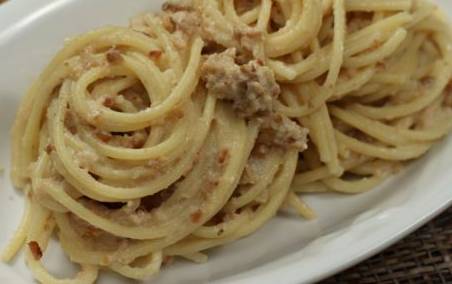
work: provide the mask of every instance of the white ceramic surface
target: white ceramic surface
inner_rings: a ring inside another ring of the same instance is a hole
[[[354,196],[331,194],[313,195],[305,198],[320,215],[313,221],[304,221],[290,215],[280,215],[253,235],[233,244],[211,251],[209,262],[201,265],[180,261],[163,271],[152,283],[286,283],[308,283],[316,281],[354,264],[376,253],[418,227],[450,204],[452,199],[452,137],[438,145],[426,156],[383,185],[368,193]],[[14,115],[20,99],[27,88],[67,37],[101,26],[111,24],[126,24],[129,17],[142,11],[158,9],[162,1],[148,0],[57,0],[11,0],[0,6],[0,167],[7,169],[0,176],[0,246],[3,247],[18,223],[23,205],[21,193],[12,188],[9,178],[9,134]],[[20,254],[11,267],[0,263],[0,283],[31,283],[32,278]],[[69,275],[75,271],[54,241],[45,259],[50,270],[61,276]],[[135,283],[112,274],[104,274],[98,283]],[[452,16],[452,2],[447,0],[438,1]]]

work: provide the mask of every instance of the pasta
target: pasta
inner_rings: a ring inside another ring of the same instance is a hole
[[[129,27],[105,27],[70,39],[31,86],[18,111],[12,134],[12,181],[25,192],[25,213],[16,233],[2,255],[4,261],[10,261],[25,243],[26,260],[35,278],[42,283],[94,283],[101,269],[108,269],[132,279],[146,279],[155,275],[175,256],[198,262],[207,262],[206,250],[232,242],[255,232],[279,211],[288,208],[307,219],[315,218],[316,213],[302,198],[305,193],[333,192],[355,194],[371,190],[408,162],[423,155],[452,129],[451,58],[451,32],[441,12],[427,0],[250,0],[194,0],[167,2],[159,13],[145,13],[132,19]],[[52,235],[56,236],[72,262],[80,265],[80,272],[72,278],[59,279],[47,271],[40,260]]]

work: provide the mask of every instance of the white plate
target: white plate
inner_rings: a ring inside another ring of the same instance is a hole
[[[319,217],[314,221],[304,221],[292,216],[278,216],[252,236],[233,244],[211,251],[209,262],[201,265],[180,261],[162,272],[153,283],[201,283],[205,282],[224,283],[308,283],[316,281],[348,267],[381,250],[421,225],[450,204],[452,200],[452,138],[438,145],[426,156],[380,187],[368,193],[354,196],[330,194],[308,196],[307,200],[317,210]],[[107,24],[126,24],[129,17],[143,11],[158,9],[162,1],[146,0],[94,0],[90,1],[72,0],[11,0],[0,6],[0,163],[7,170],[0,177],[0,247],[4,245],[13,232],[19,220],[23,203],[21,194],[12,188],[9,178],[9,132],[18,103],[27,88],[67,37]],[[20,255],[11,267],[0,263],[0,283],[30,283],[32,278]],[[52,244],[49,252],[45,257],[50,270],[63,277],[75,269],[61,260],[65,258],[57,244]],[[111,274],[102,277],[100,283],[134,283]],[[439,1],[452,14],[452,2],[445,0]]]

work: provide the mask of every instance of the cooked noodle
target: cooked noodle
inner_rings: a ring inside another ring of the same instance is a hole
[[[26,203],[23,219],[15,235],[3,254],[3,261],[9,261],[26,244],[26,260],[36,279],[44,283],[93,283],[102,267],[134,279],[146,279],[156,274],[174,255],[202,263],[207,260],[205,250],[234,241],[253,233],[283,208],[289,207],[305,218],[315,218],[315,210],[301,199],[304,193],[334,192],[354,194],[372,189],[407,162],[423,155],[452,128],[451,61],[451,33],[442,15],[433,4],[424,0],[300,0],[220,1],[195,0],[166,3],[161,13],[140,15],[132,20],[129,28],[111,27],[99,29],[69,40],[30,88],[19,109],[13,129],[12,178],[15,186],[24,190]],[[71,279],[57,279],[44,268],[41,259],[51,235],[56,235],[72,262],[80,264],[81,271]]]

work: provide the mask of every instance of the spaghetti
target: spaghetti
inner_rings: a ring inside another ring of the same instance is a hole
[[[102,267],[134,279],[145,279],[154,275],[175,255],[201,263],[207,260],[205,250],[237,240],[256,231],[282,208],[290,207],[307,219],[315,218],[315,212],[300,197],[303,193],[329,191],[352,194],[370,190],[407,162],[423,155],[452,128],[451,61],[451,32],[443,17],[434,5],[424,0],[300,0],[220,1],[195,0],[167,2],[160,13],[135,16],[128,28],[112,27],[99,29],[69,40],[34,83],[20,106],[13,129],[12,178],[16,187],[24,189],[26,202],[23,219],[15,235],[3,254],[3,261],[9,261],[25,243],[26,260],[36,279],[44,283],[93,283]],[[44,268],[41,258],[52,235],[56,235],[71,261],[80,265],[81,271],[72,279],[57,279]]]

